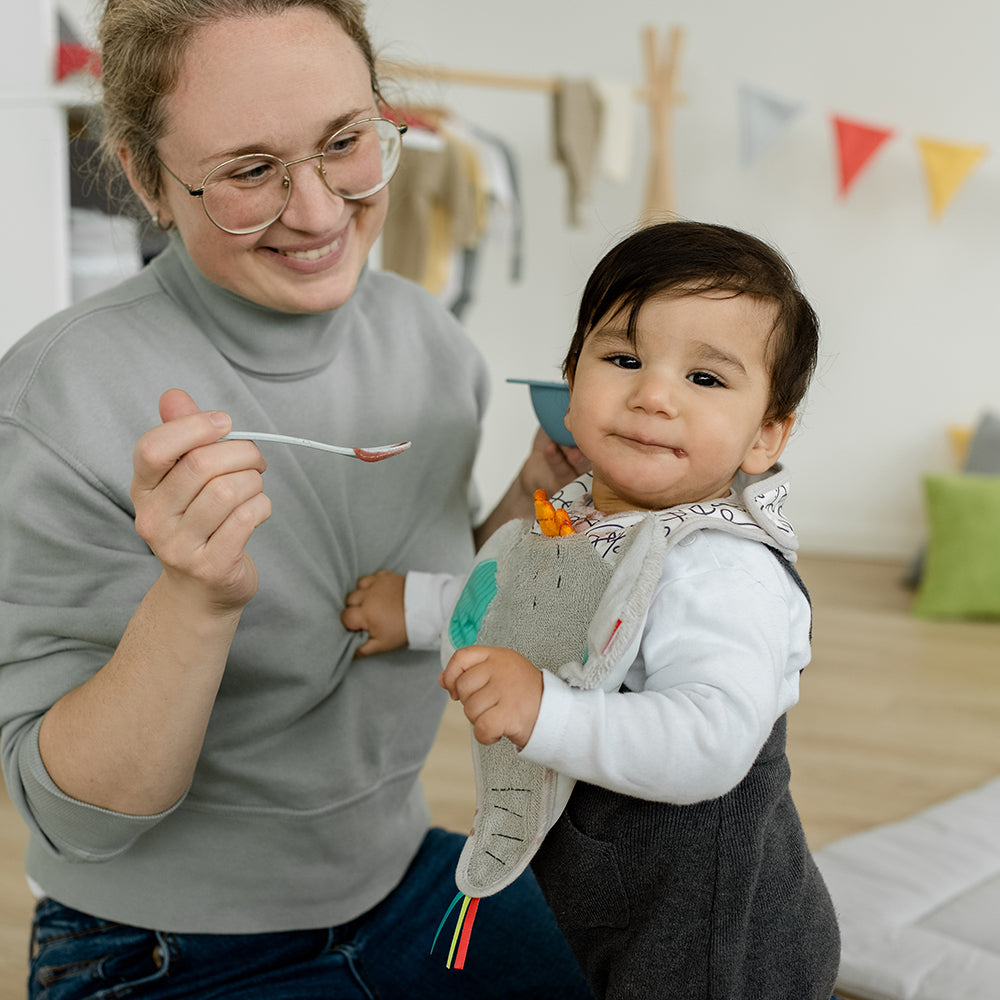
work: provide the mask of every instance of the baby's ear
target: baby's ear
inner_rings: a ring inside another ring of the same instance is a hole
[[[573,432],[571,424],[573,419],[572,408],[572,394],[575,371],[575,364],[572,369],[567,369],[566,374],[566,378],[570,393],[570,399],[566,414],[563,419],[563,424],[572,436]]]
[[[766,420],[762,423],[757,438],[748,451],[740,467],[747,475],[757,475],[767,472],[779,459],[786,445],[795,421],[795,413],[779,420]]]

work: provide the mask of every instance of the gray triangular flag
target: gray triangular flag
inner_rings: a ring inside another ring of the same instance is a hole
[[[58,39],[61,44],[81,43],[81,39],[75,30],[69,19],[62,10],[58,10]]]
[[[744,167],[750,166],[769,147],[777,140],[790,124],[792,119],[803,109],[801,104],[743,85],[739,88],[741,143],[741,162]]]

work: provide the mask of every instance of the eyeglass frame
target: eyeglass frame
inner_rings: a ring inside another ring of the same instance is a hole
[[[362,195],[349,195],[334,191],[330,186],[322,162],[327,147],[339,134],[359,125],[382,121],[389,123],[396,129],[400,140],[409,128],[405,122],[395,122],[380,115],[354,121],[332,132],[321,144],[323,150],[291,161],[285,161],[275,155],[266,153],[249,153],[234,157],[216,164],[204,177],[200,187],[193,187],[182,180],[157,156],[157,161],[169,175],[183,187],[190,196],[200,198],[205,217],[217,228],[230,235],[248,235],[263,231],[279,219],[286,209],[291,196],[292,184],[290,167],[317,158],[321,160],[317,169],[328,191],[338,197],[351,201],[370,197],[384,189],[394,176],[399,165],[399,158],[388,177],[384,178],[381,184]],[[213,173],[223,167],[238,160],[256,157],[268,157],[281,164],[288,181],[284,203],[276,215],[261,226],[248,230],[234,231],[226,228],[212,218],[205,205],[204,198],[206,182]]]

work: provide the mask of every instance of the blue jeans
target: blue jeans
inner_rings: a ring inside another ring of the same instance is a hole
[[[346,925],[311,930],[245,935],[180,934],[126,926],[98,919],[47,899],[38,905],[34,925],[28,1000],[117,1000],[121,998],[241,1000],[442,1000],[465,997],[481,1000],[534,1000],[545,997],[587,1000],[590,996],[580,970],[529,872],[505,891],[482,901],[473,928],[464,970],[446,968],[454,912],[433,953],[429,953],[437,926],[455,895],[454,872],[464,836],[432,829],[400,886],[374,909]]]

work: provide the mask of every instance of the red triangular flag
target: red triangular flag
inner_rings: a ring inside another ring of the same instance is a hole
[[[100,58],[98,53],[77,42],[62,42],[58,45],[56,67],[56,80],[60,81],[77,72],[87,72],[95,76],[100,76]]]
[[[839,153],[840,185],[839,193],[844,196],[860,172],[883,143],[893,134],[893,130],[867,125],[838,116],[834,116],[833,121],[835,126]]]

